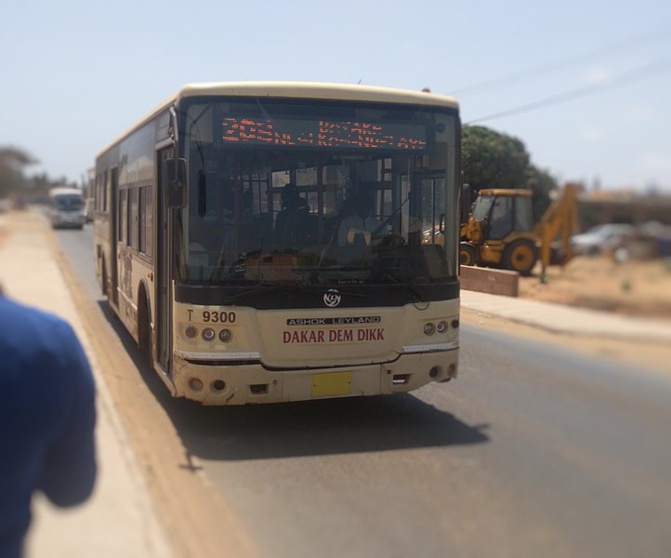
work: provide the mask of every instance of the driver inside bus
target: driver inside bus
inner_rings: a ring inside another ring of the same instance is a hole
[[[378,232],[381,223],[377,218],[371,215],[373,206],[370,196],[363,192],[357,192],[351,201],[350,211],[340,222],[338,233],[338,244],[341,246],[370,246],[372,242],[373,234]]]

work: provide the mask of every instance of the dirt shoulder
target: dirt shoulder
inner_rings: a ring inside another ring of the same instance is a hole
[[[106,333],[109,328],[95,303],[86,293],[77,276],[73,272],[54,235],[50,234],[48,238],[59,267],[67,282],[80,319],[87,331],[100,333],[89,337],[98,367],[106,383],[156,506],[160,519],[166,530],[176,558],[199,556],[238,556],[244,558],[258,556],[250,535],[238,520],[234,512],[217,492],[212,489],[193,456],[188,452],[170,416],[170,404],[164,406],[147,385],[158,385],[161,393],[168,392],[153,373],[145,380],[126,350],[121,338]]]

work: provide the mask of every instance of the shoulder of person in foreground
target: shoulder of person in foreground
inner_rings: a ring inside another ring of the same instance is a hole
[[[44,444],[43,457],[35,488],[44,492],[52,503],[61,507],[75,506],[86,500],[92,493],[97,472],[95,438],[96,409],[95,404],[95,384],[91,368],[80,342],[71,326],[61,318],[43,311],[16,303],[0,295],[0,360],[7,363],[7,373],[14,376],[11,385],[31,396],[20,402],[24,409],[13,406],[23,417],[30,416],[30,424],[14,424],[17,430],[35,438],[35,444]],[[5,392],[5,397],[13,396]]]

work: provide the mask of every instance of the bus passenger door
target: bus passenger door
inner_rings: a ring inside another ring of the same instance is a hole
[[[110,272],[110,282],[111,293],[108,293],[108,298],[111,294],[111,300],[115,308],[119,308],[118,281],[118,248],[120,211],[119,207],[118,168],[114,167],[110,172],[111,211],[110,226],[111,243]]]
[[[155,324],[156,356],[161,368],[166,374],[170,375],[172,370],[172,239],[171,211],[167,208],[167,188],[165,172],[165,161],[174,157],[174,147],[168,147],[157,152],[156,165],[157,187],[156,191],[157,221],[156,233],[157,231],[155,274],[155,312],[156,320]]]

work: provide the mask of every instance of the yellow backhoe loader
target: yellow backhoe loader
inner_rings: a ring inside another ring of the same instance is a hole
[[[461,225],[460,265],[497,267],[518,272],[522,275],[529,275],[539,259],[544,269],[551,264],[565,265],[573,256],[569,240],[577,226],[577,198],[578,184],[567,184],[550,206],[538,223],[534,224],[532,214],[532,191],[525,189],[481,189],[467,221]]]

